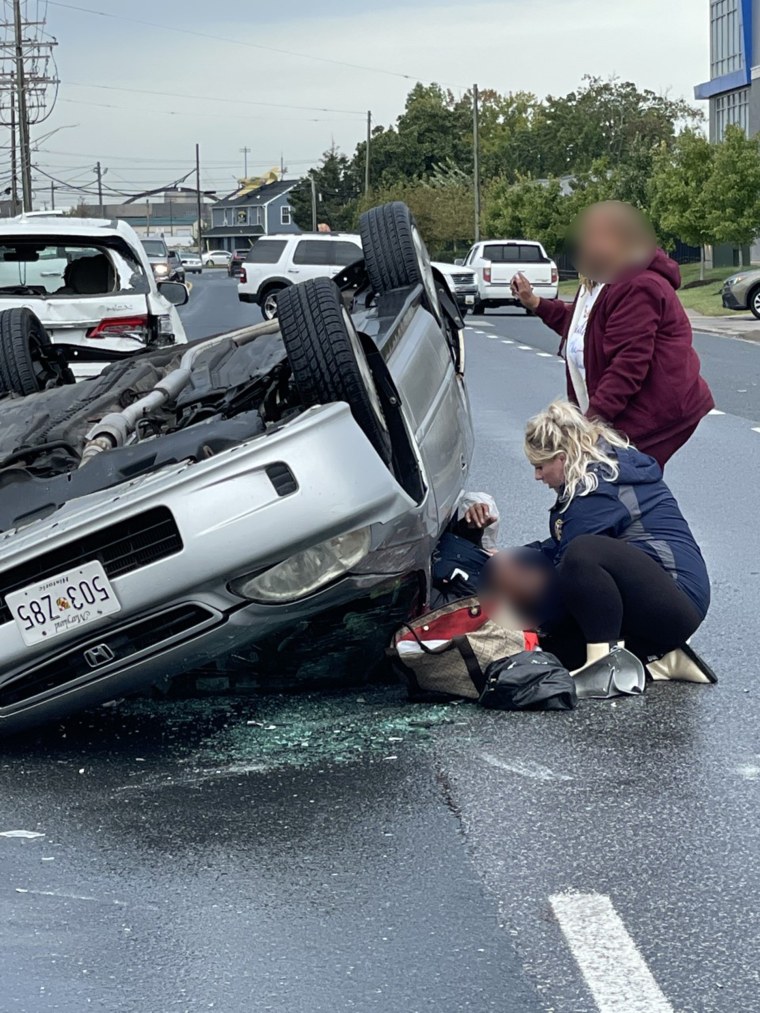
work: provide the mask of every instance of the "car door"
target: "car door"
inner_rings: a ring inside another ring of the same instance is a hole
[[[296,243],[287,273],[291,280],[296,283],[319,277],[330,277],[336,272],[332,270],[331,248],[331,241],[311,238],[303,238]]]
[[[348,240],[335,240],[326,244],[331,248],[332,274],[337,274],[345,268],[363,258],[363,252],[360,244],[354,243]]]

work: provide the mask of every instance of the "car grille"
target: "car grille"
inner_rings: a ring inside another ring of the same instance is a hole
[[[172,513],[166,507],[157,507],[85,535],[76,540],[10,569],[0,574],[0,624],[10,622],[12,617],[5,601],[5,595],[33,583],[55,575],[73,566],[96,560],[101,562],[108,577],[113,578],[143,567],[181,551],[184,545]]]
[[[107,663],[121,666],[134,655],[154,648],[194,629],[208,624],[215,614],[202,606],[192,603],[174,607],[116,629],[106,628],[95,638],[83,643],[63,656],[59,655],[0,688],[0,707],[11,706],[47,691],[61,687],[86,675],[95,675],[100,669],[88,662],[84,652],[91,648],[107,648],[111,657]]]
[[[468,285],[475,286],[475,281],[474,276],[465,274],[456,274],[452,275],[453,284],[466,286]]]

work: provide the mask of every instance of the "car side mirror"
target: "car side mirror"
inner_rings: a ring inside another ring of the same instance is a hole
[[[454,265],[457,266],[464,266],[464,259],[459,258],[454,260]]]
[[[189,291],[186,285],[179,282],[166,281],[158,283],[158,292],[162,295],[174,306],[183,306],[189,301]]]

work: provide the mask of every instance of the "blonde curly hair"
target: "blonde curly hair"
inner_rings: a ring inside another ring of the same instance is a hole
[[[565,455],[565,481],[560,497],[565,511],[575,496],[587,496],[598,488],[599,474],[613,482],[619,476],[619,467],[614,448],[627,448],[630,444],[626,438],[599,420],[586,418],[576,406],[567,401],[556,400],[527,423],[525,437],[525,453],[532,466],[536,467],[551,461],[561,454]]]

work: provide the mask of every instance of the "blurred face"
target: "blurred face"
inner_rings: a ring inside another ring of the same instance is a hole
[[[637,262],[648,262],[654,254],[655,248],[654,236],[647,222],[639,212],[631,206],[614,202],[593,205],[580,216],[576,224],[575,241],[577,250],[576,263],[581,273],[595,281],[607,283],[614,281],[623,270]]]
[[[565,454],[560,454],[548,461],[534,465],[534,475],[536,480],[545,484],[553,490],[558,490],[565,484],[565,466],[566,458]]]
[[[489,599],[496,605],[507,605],[521,617],[531,620],[533,612],[545,595],[550,575],[546,568],[528,564],[519,555],[509,551],[502,551],[493,556],[488,564],[486,574],[487,578],[485,586],[480,593],[486,603]]]

